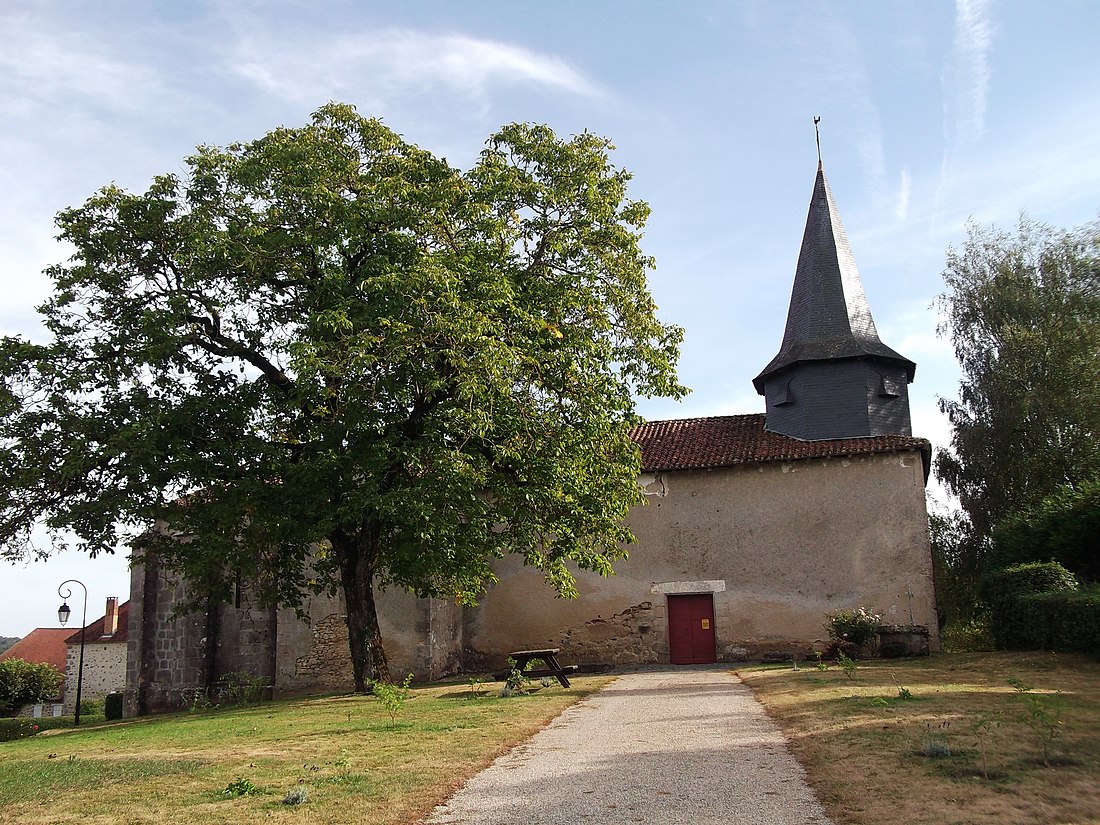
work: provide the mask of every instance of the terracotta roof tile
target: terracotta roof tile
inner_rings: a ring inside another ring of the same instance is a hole
[[[128,638],[128,629],[129,625],[128,616],[129,600],[118,607],[118,617],[117,630],[112,636],[105,638],[103,636],[106,616],[103,616],[85,628],[85,643],[127,642]],[[70,634],[66,640],[67,644],[79,644],[80,638],[80,629],[74,632],[70,631]]]
[[[0,654],[0,661],[11,659],[19,659],[35,663],[49,663],[63,673],[65,669],[66,659],[66,638],[71,634],[71,630],[64,628],[37,628],[10,648]]]
[[[886,453],[915,450],[925,456],[926,474],[931,445],[926,439],[897,435],[817,441],[804,441],[765,430],[765,414],[741,415],[646,422],[632,429],[632,438],[641,447],[643,470],[649,472],[664,470],[710,469],[747,464]]]

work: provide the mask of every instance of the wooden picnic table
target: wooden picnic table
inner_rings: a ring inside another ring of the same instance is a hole
[[[531,678],[551,677],[556,678],[563,687],[568,688],[570,684],[566,674],[577,672],[578,667],[574,665],[562,667],[557,660],[558,648],[549,649],[517,651],[509,654],[510,659],[514,660],[515,668]],[[544,664],[542,668],[534,668],[527,670],[529,664],[540,661]]]

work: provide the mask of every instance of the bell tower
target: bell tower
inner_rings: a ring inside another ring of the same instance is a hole
[[[881,342],[868,305],[861,279],[820,160],[795,276],[783,339],[778,353],[753,381],[756,391],[766,398],[766,430],[809,441],[912,434],[908,390],[915,373],[915,364]]]

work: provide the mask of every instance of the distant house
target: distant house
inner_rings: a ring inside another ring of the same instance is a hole
[[[84,658],[81,700],[102,699],[107,693],[123,690],[125,686],[127,653],[129,634],[129,601],[119,606],[118,597],[107,597],[105,615],[86,627],[84,631]],[[67,647],[64,694],[64,713],[71,714],[75,709],[80,651],[81,631],[66,631],[65,643]]]
[[[50,664],[64,674],[66,664],[66,639],[72,632],[64,628],[37,628],[0,654],[0,661],[19,659],[29,662]]]

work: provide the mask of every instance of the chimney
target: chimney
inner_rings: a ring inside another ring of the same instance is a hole
[[[116,633],[118,625],[118,597],[113,596],[106,599],[106,608],[105,612],[103,637],[111,637]]]

